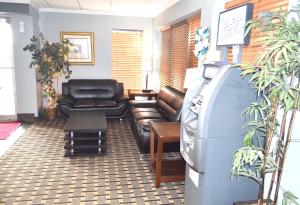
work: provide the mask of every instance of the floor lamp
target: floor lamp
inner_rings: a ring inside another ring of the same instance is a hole
[[[151,70],[149,69],[150,70],[145,70],[146,73],[145,78],[145,89],[142,90],[142,92],[150,92],[153,91],[148,89],[149,74],[149,72],[151,77],[151,73],[152,69]]]

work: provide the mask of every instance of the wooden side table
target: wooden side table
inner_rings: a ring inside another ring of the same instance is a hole
[[[154,91],[144,92],[141,90],[130,90],[129,88],[128,92],[128,96],[132,99],[135,99],[135,97],[147,97],[149,101],[150,100],[154,98],[155,99],[156,99],[158,95],[158,93]]]
[[[151,122],[150,129],[151,129],[150,134],[150,162],[156,172],[156,187],[159,187],[161,182],[166,182],[183,181],[185,178],[185,160],[162,160],[163,154],[163,147],[165,143],[180,142],[180,122]],[[158,143],[157,148],[157,158],[155,161],[154,150],[154,145],[155,135],[157,138]]]

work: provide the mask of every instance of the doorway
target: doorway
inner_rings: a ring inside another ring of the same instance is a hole
[[[16,112],[15,75],[14,63],[13,48],[13,37],[12,28],[9,19],[0,17],[0,56],[0,121],[8,121],[17,119]]]

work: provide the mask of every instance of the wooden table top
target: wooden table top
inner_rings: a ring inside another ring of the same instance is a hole
[[[141,90],[128,90],[128,95],[131,95],[136,96],[134,95],[141,96],[156,96],[158,93],[154,91],[153,90],[148,92],[144,92]]]
[[[151,126],[155,134],[165,142],[178,142],[180,139],[180,122],[151,122]]]

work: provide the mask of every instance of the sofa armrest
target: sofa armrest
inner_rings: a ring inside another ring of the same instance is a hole
[[[118,102],[119,103],[120,102],[124,102],[129,101],[130,98],[126,96],[122,95],[117,95],[112,99]]]
[[[156,107],[156,100],[130,100],[129,102],[130,108],[149,108],[154,107],[152,108]]]
[[[71,96],[64,95],[58,99],[57,103],[60,104],[64,104],[68,105],[73,106],[74,102],[74,98]]]

